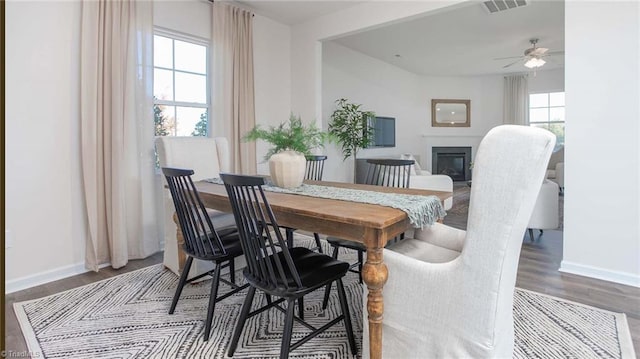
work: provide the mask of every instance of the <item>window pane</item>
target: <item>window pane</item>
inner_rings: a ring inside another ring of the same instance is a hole
[[[195,75],[178,72],[175,72],[176,90],[175,88],[176,97],[176,101],[200,103],[205,104],[207,103],[206,96],[206,76],[202,75]]]
[[[530,94],[530,102],[529,106],[532,108],[537,107],[548,107],[548,94],[544,93],[545,94]]]
[[[555,108],[551,108],[549,109],[550,115],[550,121],[560,121],[564,122],[565,120],[565,108],[563,107],[559,107]]]
[[[201,131],[197,131],[195,127],[202,128],[202,120],[206,129],[207,116],[206,109],[202,108],[186,107],[176,107],[176,130],[177,136],[187,136],[202,135]]]
[[[154,37],[154,66],[158,66],[162,67],[171,68],[173,67],[172,60],[173,62],[172,49],[172,39],[156,35]]]
[[[154,97],[157,99],[173,101],[173,81],[172,76],[173,72],[169,70],[164,70],[155,68],[154,71]]]
[[[199,119],[195,126],[194,130],[191,135],[194,136],[207,136],[208,118],[208,113],[207,109],[200,109],[201,113],[199,117]]]
[[[548,110],[547,108],[544,108],[540,109],[530,109],[529,120],[530,123],[539,122],[548,122]]]
[[[177,40],[175,42],[175,49],[176,53],[175,58],[176,63],[175,66],[175,70],[180,70],[199,73],[206,74],[206,48],[207,47]]]
[[[175,135],[176,124],[175,123],[175,106],[167,106],[154,104],[154,112],[155,132],[155,136],[166,136]]]
[[[565,93],[563,92],[558,92],[554,93],[550,93],[549,95],[550,99],[550,106],[565,106]]]

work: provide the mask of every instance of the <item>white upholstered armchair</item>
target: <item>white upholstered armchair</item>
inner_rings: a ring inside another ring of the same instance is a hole
[[[546,177],[552,181],[558,184],[561,192],[564,188],[564,146],[557,151],[552,153],[548,164],[546,173]]]
[[[383,358],[511,358],[513,349],[514,335],[512,311],[516,274],[522,240],[544,177],[549,157],[555,142],[555,136],[548,131],[530,127],[505,125],[494,128],[483,139],[474,162],[474,178],[471,192],[467,232],[439,224],[415,232],[414,239],[405,239],[384,250],[384,260],[389,269],[388,280],[384,287]],[[368,357],[368,328],[365,320],[363,357]]]
[[[534,241],[533,229],[538,229],[541,237],[544,229],[555,229],[559,227],[559,188],[558,184],[549,180],[544,180],[536,201],[528,226],[529,237],[531,241]]]

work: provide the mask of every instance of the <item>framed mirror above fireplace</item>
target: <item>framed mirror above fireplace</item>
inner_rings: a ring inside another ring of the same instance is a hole
[[[432,109],[431,113],[432,123],[432,127],[470,127],[470,100],[446,99],[432,99],[431,104]]]

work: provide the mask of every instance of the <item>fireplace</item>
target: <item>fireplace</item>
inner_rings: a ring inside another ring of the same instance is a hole
[[[471,180],[471,173],[470,169],[471,157],[471,147],[432,147],[432,174],[444,174],[450,176],[455,181],[467,181]]]

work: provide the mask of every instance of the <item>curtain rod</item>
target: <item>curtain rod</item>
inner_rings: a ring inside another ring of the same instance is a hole
[[[255,17],[255,14],[252,12],[244,8],[240,7],[238,8],[240,8],[247,11],[251,12],[252,17]],[[204,0],[212,4],[216,1],[214,0]]]

